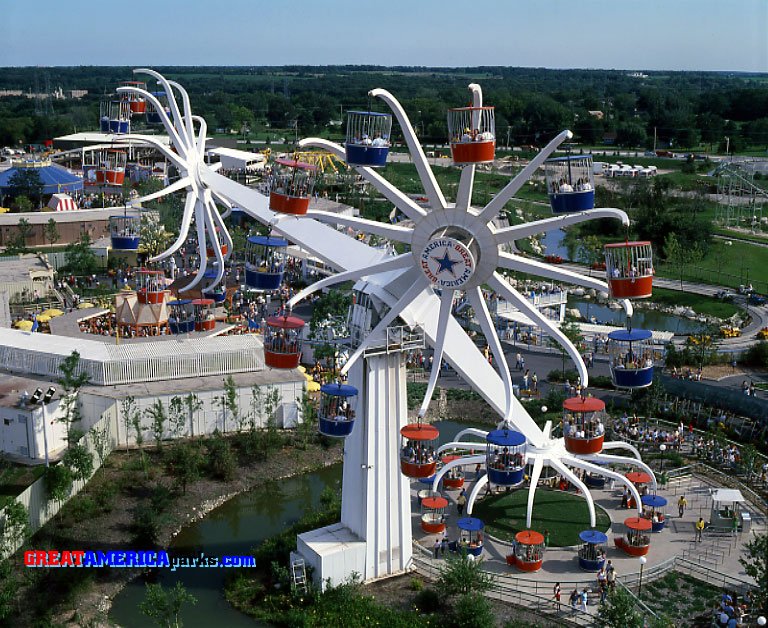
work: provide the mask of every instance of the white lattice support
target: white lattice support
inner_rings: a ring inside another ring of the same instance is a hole
[[[587,503],[590,515],[590,525],[593,529],[596,524],[596,516],[593,497],[584,483],[564,464],[559,460],[552,458],[549,459],[549,464],[581,491]]]
[[[623,475],[614,471],[593,464],[585,460],[574,456],[563,458],[564,462],[580,469],[594,473],[614,480],[626,486],[632,495],[639,515],[642,515],[642,506],[640,494],[635,486]]]

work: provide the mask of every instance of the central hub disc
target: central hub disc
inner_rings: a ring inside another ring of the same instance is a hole
[[[420,255],[420,268],[429,281],[437,287],[443,289],[462,289],[471,278],[476,268],[476,260],[469,248],[461,242],[451,237],[437,236],[429,240]]]

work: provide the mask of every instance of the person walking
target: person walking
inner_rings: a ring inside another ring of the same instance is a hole
[[[531,378],[534,392],[538,392],[538,378],[536,372],[534,372]]]
[[[705,525],[703,518],[700,517],[695,525],[695,542],[702,542],[703,540],[702,535],[703,537],[703,532]]]
[[[465,492],[463,489],[461,493],[457,499],[457,511],[460,517],[463,513],[464,507],[466,504],[466,499]]]
[[[585,613],[589,612],[587,611],[588,600],[588,590],[585,586],[581,594],[580,605],[580,610]]]
[[[439,537],[435,539],[435,542],[433,547],[434,553],[434,558],[438,560],[440,550],[441,548],[441,541]]]
[[[606,576],[607,584],[609,589],[615,589],[616,578],[617,574],[615,568],[611,563],[611,561],[608,561],[608,564]]]
[[[553,588],[553,604],[556,605],[558,612],[561,608],[561,586],[559,582],[556,582]]]
[[[520,368],[520,366],[522,358],[520,353],[518,352],[516,355],[516,363],[515,367],[518,371]]]
[[[682,518],[684,514],[685,509],[687,505],[687,501],[684,494],[682,494],[678,500],[677,504],[678,502],[679,517]]]

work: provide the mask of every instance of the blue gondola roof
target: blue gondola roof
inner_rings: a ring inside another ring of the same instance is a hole
[[[606,534],[598,530],[587,530],[580,532],[579,537],[581,541],[585,543],[598,544],[602,544],[606,543],[608,539]]]
[[[140,221],[140,216],[124,214],[120,214],[116,215],[113,215],[109,216],[110,220],[115,219],[128,219],[134,221]]]
[[[586,154],[584,155],[579,155],[569,156],[550,158],[545,161],[545,163],[558,162],[583,160],[588,158],[592,158],[592,154]]]
[[[326,384],[321,386],[321,392],[326,395],[346,398],[358,395],[358,391],[356,387],[346,384],[340,384],[334,383],[332,384]]]
[[[347,114],[365,115],[379,117],[391,117],[392,114],[367,111],[348,111]]]
[[[63,167],[53,164],[48,166],[34,167],[34,171],[37,172],[43,185],[42,190],[42,194],[65,193],[69,193],[83,189],[83,179],[71,173]],[[27,169],[18,166],[14,166],[0,173],[0,194],[7,195],[13,194],[14,189],[10,181],[14,175],[21,170]]]
[[[479,519],[469,517],[471,518],[462,518],[457,521],[457,527],[462,530],[471,531],[478,531],[484,528],[484,523]]]
[[[180,300],[172,301],[168,302],[168,305],[172,307],[178,307],[190,304],[192,301],[192,299],[182,299]]]
[[[252,236],[248,238],[248,243],[256,245],[268,246],[275,247],[287,247],[289,243],[285,240],[280,238],[268,236]]]
[[[215,278],[218,272],[217,269],[213,268],[208,268],[204,273],[204,278]]]
[[[488,443],[500,446],[509,447],[522,445],[526,442],[526,438],[522,433],[512,430],[504,430],[502,429],[489,432],[486,439]]]
[[[641,499],[642,504],[649,507],[658,508],[666,506],[668,502],[667,499],[659,495],[643,495]]]
[[[609,332],[609,338],[612,340],[624,342],[635,342],[648,339],[652,337],[652,333],[650,330],[640,329],[633,329],[629,330],[623,329]]]

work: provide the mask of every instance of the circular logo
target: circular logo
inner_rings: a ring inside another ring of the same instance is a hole
[[[475,260],[469,249],[462,243],[454,238],[446,237],[438,237],[429,241],[422,251],[420,262],[422,271],[431,283],[440,288],[450,288],[459,289],[470,280],[475,269]]]

